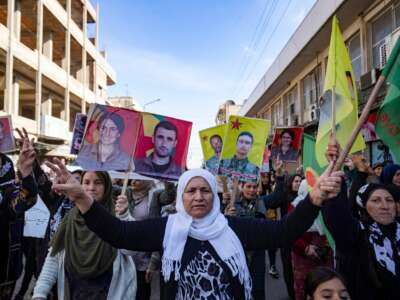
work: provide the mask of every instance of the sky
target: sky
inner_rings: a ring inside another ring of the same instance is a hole
[[[100,8],[99,22],[100,28],[99,40],[100,50],[106,50],[107,60],[117,73],[117,83],[108,89],[109,96],[131,96],[142,105],[157,99],[161,100],[145,107],[147,111],[186,120],[193,122],[188,158],[188,168],[201,166],[202,155],[198,131],[215,125],[215,118],[219,105],[230,99],[240,104],[246,99],[314,4],[315,0],[157,0],[150,1],[142,0],[127,1],[117,0],[91,0],[94,6],[98,1]]]

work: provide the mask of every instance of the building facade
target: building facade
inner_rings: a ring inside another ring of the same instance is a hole
[[[93,7],[89,0],[0,0],[0,114],[11,115],[14,127],[24,127],[32,134],[43,140],[53,139],[61,143],[68,143],[70,139],[76,113],[80,112],[85,113],[88,109],[89,105],[96,102],[105,103],[107,98],[107,86],[115,84],[116,80],[115,72],[106,60],[104,52],[99,51],[99,9]]]
[[[241,115],[270,119],[273,127],[292,126],[303,126],[306,132],[316,134],[317,130],[319,114],[319,101],[322,95],[325,73],[327,65],[331,26],[331,21],[334,14],[338,17],[340,25],[348,50],[356,79],[358,91],[360,113],[375,83],[389,56],[391,50],[400,35],[400,1],[394,0],[346,0],[330,1],[318,0],[257,85],[240,111]],[[388,154],[385,146],[372,134],[366,138],[368,155],[371,163],[387,158]],[[372,124],[380,101],[384,98],[386,91],[386,85],[379,92],[379,100],[371,113],[369,120]]]
[[[228,122],[230,114],[231,115],[237,115],[239,112],[242,106],[240,105],[234,104],[236,103],[232,100],[228,100],[224,102],[224,103],[220,105],[216,116],[215,121],[217,125],[225,124]]]
[[[142,107],[133,97],[129,96],[112,96],[114,97],[109,97],[107,101],[110,105],[118,107],[129,108],[138,111],[143,111],[143,109]]]

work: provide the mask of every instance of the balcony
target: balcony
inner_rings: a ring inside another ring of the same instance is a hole
[[[52,116],[46,115],[42,115],[41,118],[40,130],[40,134],[43,136],[60,139],[67,140],[69,139],[68,126],[67,122],[58,118]]]

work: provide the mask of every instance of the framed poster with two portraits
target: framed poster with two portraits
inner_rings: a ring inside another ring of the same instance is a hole
[[[91,108],[88,114],[83,141],[76,160],[81,167],[86,170],[107,171],[113,170],[116,171],[127,171],[132,160],[137,142],[137,138],[141,123],[141,113],[128,109],[121,108],[97,104],[94,104]]]

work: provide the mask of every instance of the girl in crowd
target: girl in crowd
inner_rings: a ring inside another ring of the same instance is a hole
[[[57,280],[58,299],[90,300],[99,299],[134,299],[136,291],[136,278],[135,267],[131,258],[128,254],[110,245],[102,240],[86,226],[85,222],[78,209],[74,207],[65,217],[53,238],[49,252],[34,290],[33,299],[45,299]],[[82,176],[82,185],[78,185],[82,191],[92,199],[110,215],[116,214],[124,220],[131,220],[128,213],[128,202],[125,196],[119,196],[114,207],[112,196],[112,185],[111,180],[107,172],[84,172]],[[78,183],[72,175],[68,175],[74,182]],[[68,195],[71,200],[75,195]],[[54,161],[64,167],[59,161]]]
[[[74,200],[87,226],[99,236],[115,247],[143,251],[162,251],[162,273],[166,286],[167,299],[198,299],[202,298],[233,299],[251,299],[251,280],[245,257],[244,250],[256,250],[270,248],[288,247],[310,227],[316,217],[323,202],[323,193],[327,193],[329,199],[336,196],[340,189],[343,172],[334,172],[328,176],[329,170],[319,178],[315,189],[297,206],[296,210],[281,221],[273,222],[252,218],[225,217],[220,211],[220,203],[217,193],[217,184],[214,176],[206,170],[196,169],[185,172],[179,179],[176,204],[177,213],[165,218],[155,218],[150,220],[123,222],[112,216],[79,185],[73,179],[62,164],[51,165],[58,177],[59,184],[54,185],[55,189],[66,194],[69,198]]]
[[[328,299],[337,300],[351,300],[349,295],[343,279],[341,275],[335,271],[329,268],[325,267],[316,267],[312,272],[308,273],[304,285],[304,297],[301,299],[308,300],[324,300]]]
[[[302,300],[304,297],[304,282],[306,275],[318,266],[322,266],[333,267],[333,254],[331,249],[328,244],[326,237],[323,234],[322,227],[318,217],[304,235],[295,242],[291,252],[293,272],[294,281],[294,285],[296,300]],[[303,180],[300,185],[298,195],[290,205],[289,211],[293,211],[298,204],[307,196],[308,186],[306,180]]]

